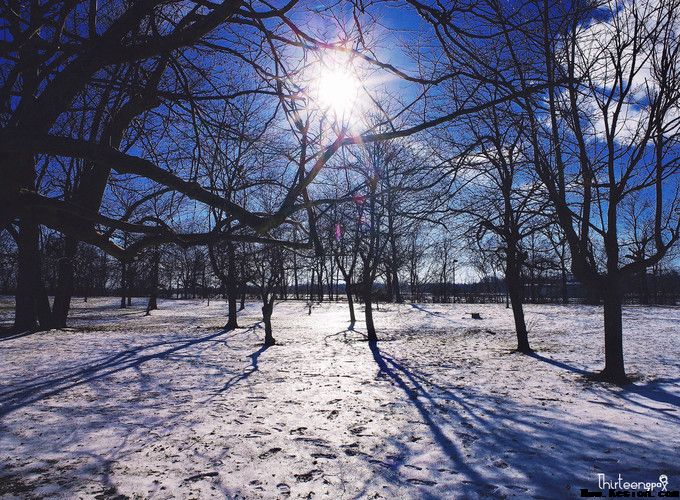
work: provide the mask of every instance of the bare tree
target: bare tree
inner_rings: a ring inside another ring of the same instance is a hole
[[[624,368],[622,325],[622,283],[663,259],[680,235],[678,175],[678,123],[680,44],[676,36],[680,13],[675,2],[656,3],[606,4],[610,14],[602,21],[591,21],[592,6],[580,6],[569,13],[549,4],[534,4],[535,23],[518,28],[516,13],[498,11],[497,18],[508,38],[507,51],[520,85],[527,89],[528,82],[543,81],[548,84],[547,93],[517,102],[528,114],[527,139],[532,147],[536,170],[550,198],[570,250],[572,271],[585,286],[600,293],[604,300],[605,334],[605,366],[599,378],[621,384],[628,380]],[[630,196],[640,196],[651,201],[639,216],[649,221],[653,231],[644,236],[633,228],[623,228],[622,209]],[[643,242],[644,251],[630,252],[636,241]],[[535,43],[537,32],[541,39],[540,45]],[[561,14],[556,19],[553,7]],[[527,63],[527,53],[533,54]]]

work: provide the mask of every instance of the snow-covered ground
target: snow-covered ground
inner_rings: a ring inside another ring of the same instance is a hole
[[[637,481],[654,481],[663,473],[669,477],[669,489],[680,488],[680,308],[627,307],[624,312],[627,370],[640,378],[625,389],[587,382],[583,373],[602,368],[603,346],[601,309],[581,306],[527,306],[527,318],[536,358],[513,353],[512,314],[501,305],[384,305],[374,315],[381,339],[376,350],[363,341],[363,323],[348,331],[346,304],[315,305],[310,316],[304,302],[276,304],[273,323],[278,345],[264,350],[258,303],[249,304],[239,319],[242,329],[223,332],[225,308],[223,301],[161,301],[159,310],[145,318],[141,298],[133,309],[118,310],[116,298],[76,302],[70,329],[0,340],[0,497],[112,498],[122,495],[138,498],[278,498],[291,497],[374,498],[579,497],[580,488],[597,489],[597,473]],[[0,314],[7,323],[12,310],[3,306]],[[470,320],[469,312],[481,312],[483,320]]]

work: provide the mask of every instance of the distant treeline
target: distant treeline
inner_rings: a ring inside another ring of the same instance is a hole
[[[74,282],[74,295],[82,297],[123,295],[133,297],[147,297],[152,294],[153,283],[147,278],[151,270],[149,259],[140,259],[128,265],[126,291],[121,288],[121,264],[92,246],[80,244],[77,252],[78,262]],[[405,280],[399,285],[400,295],[390,288],[391,283],[384,281],[375,284],[375,297],[380,302],[395,302],[398,294],[400,299],[409,302],[444,303],[509,303],[507,284],[503,278],[489,276],[472,283],[432,282],[417,283],[414,287]],[[192,259],[168,259],[168,255],[177,257],[182,252],[166,254],[159,277],[158,297],[169,299],[213,299],[226,298],[224,287],[214,275],[204,255],[198,254]],[[601,304],[602,298],[568,274],[564,277],[558,273],[544,273],[538,277],[527,272],[522,282],[525,303],[538,303]],[[624,283],[624,302],[629,304],[676,305],[680,303],[680,271],[676,268],[655,268]],[[299,270],[289,269],[286,285],[281,287],[279,297],[283,300],[346,300],[347,288],[342,279],[326,273],[325,281],[320,287],[317,279],[312,282],[309,267],[301,264]],[[53,295],[57,291],[59,272],[59,241],[45,246],[41,262],[47,294]],[[12,251],[0,253],[0,295],[13,295],[16,290],[16,264]],[[240,287],[243,298],[256,298],[260,295],[256,286],[246,285]],[[353,293],[357,301],[362,301],[359,293]],[[297,272],[297,281],[293,274]]]

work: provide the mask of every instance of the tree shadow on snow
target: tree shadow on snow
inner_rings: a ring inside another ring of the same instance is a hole
[[[618,396],[633,403],[653,410],[665,412],[666,411],[676,411],[672,409],[660,408],[643,404],[630,398],[631,393],[654,402],[660,403],[680,408],[680,396],[670,392],[662,386],[664,385],[677,386],[680,381],[680,378],[670,379],[664,378],[660,378],[644,384],[639,385],[635,383],[629,384],[623,387],[621,391],[617,393]],[[680,420],[680,415],[676,417]]]
[[[115,352],[98,353],[84,361],[39,372],[13,385],[2,387],[0,394],[0,427],[8,445],[1,455],[8,457],[7,463],[0,465],[0,492],[31,492],[40,486],[54,488],[52,496],[76,497],[71,487],[88,484],[101,489],[88,492],[88,496],[117,497],[118,493],[112,479],[113,467],[128,460],[139,461],[142,452],[154,453],[168,461],[171,453],[180,453],[185,446],[185,441],[172,441],[173,436],[193,436],[206,408],[200,396],[209,394],[226,373],[233,370],[223,354],[234,352],[227,342],[239,336],[250,342],[255,326],[228,331],[220,330],[191,337],[169,333],[168,338],[153,336],[132,347],[118,346]],[[237,496],[223,485],[219,477],[213,477],[213,485],[227,498]],[[263,347],[250,354],[250,368],[256,372]],[[191,480],[192,470],[172,467],[168,475],[185,476]],[[216,460],[225,459],[228,449],[216,452]],[[49,435],[38,430],[49,429]],[[22,461],[18,457],[33,457]]]
[[[4,417],[19,409],[61,394],[71,389],[114,376],[127,370],[137,371],[141,374],[141,369],[145,364],[158,360],[168,360],[196,362],[201,353],[192,350],[196,348],[206,349],[216,343],[226,343],[227,339],[254,330],[259,322],[246,329],[230,330],[223,329],[197,338],[173,339],[148,343],[128,348],[98,359],[51,373],[42,373],[38,376],[0,392],[0,417]],[[266,349],[261,349],[251,355],[255,369],[257,365],[257,358]],[[139,376],[139,381],[143,384],[144,378]],[[189,354],[183,359],[184,352]]]
[[[552,498],[562,496],[577,496],[580,488],[597,486],[597,473],[602,472],[612,475],[629,472],[634,475],[678,472],[667,460],[673,453],[673,445],[660,438],[658,442],[651,442],[642,435],[644,430],[627,429],[623,433],[616,423],[596,418],[588,423],[565,419],[563,409],[553,401],[560,401],[560,394],[539,398],[505,391],[487,392],[472,379],[453,386],[448,382],[438,384],[433,380],[447,380],[440,368],[426,368],[439,373],[439,377],[408,365],[378,348],[376,343],[370,342],[371,354],[379,370],[378,376],[391,382],[406,396],[405,400],[416,410],[422,423],[407,419],[401,427],[393,429],[393,437],[387,442],[398,449],[397,463],[386,480],[417,488],[421,498],[448,496],[472,498],[485,497],[526,496]],[[431,449],[414,446],[408,435],[415,436],[418,441],[430,437],[444,459],[439,461],[431,459]],[[428,463],[420,474],[427,474],[427,480],[407,477],[414,473],[408,462],[423,465],[422,460]],[[646,460],[650,470],[635,469],[627,459],[630,455]],[[540,361],[580,374],[585,371],[539,356]],[[667,394],[656,391],[656,397],[666,398]],[[429,435],[423,435],[423,423]],[[671,395],[671,404],[678,401]],[[447,471],[449,476],[436,472]]]
[[[382,354],[376,341],[370,341],[369,345],[373,358],[379,368],[378,376],[383,375],[391,380],[404,392],[425,422],[437,444],[441,449],[456,465],[457,469],[470,480],[480,485],[483,481],[482,477],[473,469],[467,465],[458,447],[445,433],[442,426],[438,424],[427,405],[420,400],[420,395],[431,403],[432,399],[429,394],[413,375],[410,371],[389,356]],[[411,388],[408,383],[412,384]]]
[[[419,304],[413,303],[412,302],[411,307],[417,310],[433,316],[441,316],[443,312],[437,311],[431,311],[425,308]]]
[[[326,335],[324,338],[324,342],[327,346],[329,340],[338,337],[342,336],[342,339],[338,338],[339,341],[346,343],[361,341],[368,341],[368,336],[362,332],[355,329],[355,323],[351,321],[347,328],[332,334]]]
[[[223,387],[218,390],[217,394],[223,393],[242,381],[246,380],[249,376],[258,371],[258,362],[259,356],[272,346],[264,345],[248,356],[251,360],[251,365],[245,369],[242,373],[233,376],[225,383]]]
[[[657,411],[667,412],[670,410],[647,405],[641,402],[637,398],[632,398],[631,395],[636,395],[654,402],[670,405],[680,409],[680,396],[670,392],[663,387],[664,384],[675,385],[680,381],[677,377],[676,379],[660,379],[654,380],[645,384],[630,383],[621,387],[617,386],[612,390],[608,387],[604,387],[618,397],[638,406]],[[548,358],[534,352],[527,355],[528,356],[551,365],[583,376],[590,379],[595,373],[579,368],[575,367],[563,362]],[[667,416],[673,418],[672,414]]]
[[[40,332],[40,330],[31,330],[20,332],[16,332],[10,327],[6,329],[0,329],[0,342],[5,342],[14,340],[35,334]]]
[[[533,352],[524,354],[527,356],[546,363],[562,369],[570,371],[577,374],[582,375],[587,377],[592,375],[592,373],[584,369],[579,368],[575,367],[563,362],[548,358],[535,352]]]

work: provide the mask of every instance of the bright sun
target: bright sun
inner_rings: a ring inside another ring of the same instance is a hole
[[[336,119],[346,120],[350,118],[358,103],[360,87],[360,83],[356,76],[349,71],[339,68],[335,69],[323,68],[321,73],[316,80],[316,99],[320,107],[334,114]]]

